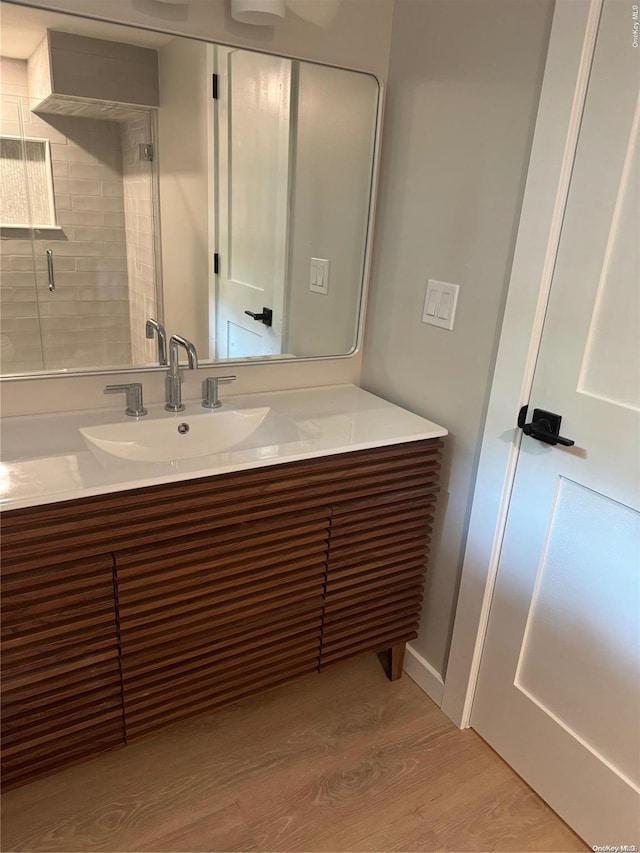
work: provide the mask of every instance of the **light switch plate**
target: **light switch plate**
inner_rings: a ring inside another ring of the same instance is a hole
[[[429,279],[427,285],[422,318],[422,322],[449,330],[453,329],[455,315],[459,290],[459,285]]]
[[[309,287],[310,291],[326,295],[328,295],[330,261],[327,259],[311,258],[310,273],[310,283]]]

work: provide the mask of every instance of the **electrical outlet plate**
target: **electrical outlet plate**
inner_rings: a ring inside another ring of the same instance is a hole
[[[427,285],[422,317],[422,322],[449,330],[453,329],[455,315],[459,290],[459,285],[429,279]]]
[[[328,295],[330,261],[327,259],[315,258],[311,258],[310,273],[310,281],[309,288],[311,292],[319,293],[324,295]]]

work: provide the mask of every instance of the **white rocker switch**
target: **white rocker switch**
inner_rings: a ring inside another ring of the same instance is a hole
[[[459,289],[458,285],[429,279],[427,285],[422,318],[422,322],[440,327],[452,331],[455,315]]]
[[[330,261],[327,259],[315,258],[311,258],[309,291],[328,295]]]

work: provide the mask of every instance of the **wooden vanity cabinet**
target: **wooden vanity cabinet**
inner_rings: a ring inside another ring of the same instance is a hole
[[[405,643],[417,634],[442,442],[432,439],[301,461],[8,512],[2,516],[4,607],[3,755],[5,788],[15,785],[254,694],[320,671],[341,661],[366,652],[388,652],[388,676],[400,677]]]

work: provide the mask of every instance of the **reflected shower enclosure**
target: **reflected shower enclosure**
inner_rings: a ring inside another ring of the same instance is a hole
[[[153,360],[153,351],[144,335],[145,317],[156,315],[160,303],[157,255],[157,182],[148,152],[153,149],[155,109],[105,101],[99,80],[87,79],[82,96],[66,96],[52,92],[52,81],[45,79],[47,64],[73,78],[100,50],[107,65],[121,61],[121,45],[47,30],[32,50],[19,41],[13,51],[3,42],[1,81],[0,167],[2,254],[0,359],[3,374],[144,363]],[[145,50],[143,55],[155,62],[155,51]],[[29,56],[6,56],[7,52],[29,52]]]

